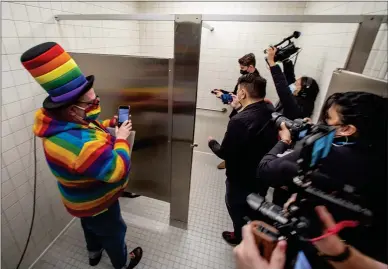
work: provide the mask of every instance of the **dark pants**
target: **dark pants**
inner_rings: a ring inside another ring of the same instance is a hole
[[[125,242],[125,236],[127,227],[121,215],[119,202],[117,201],[104,212],[93,217],[85,217],[81,218],[81,223],[83,228],[89,254],[89,257],[93,258],[92,256],[104,249],[107,253],[110,259],[112,264],[115,269],[120,269],[124,267],[127,261],[127,248]]]
[[[240,190],[236,188],[231,187],[227,179],[226,184],[226,191],[225,200],[228,211],[233,223],[235,237],[240,240],[242,239],[242,227],[248,223],[244,219],[245,216],[251,219],[258,219],[258,213],[251,209],[246,200],[247,196],[251,193],[250,191]]]

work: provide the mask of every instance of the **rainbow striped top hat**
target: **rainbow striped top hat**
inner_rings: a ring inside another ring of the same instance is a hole
[[[35,79],[47,92],[49,96],[44,101],[42,106],[46,109],[53,109],[70,105],[77,100],[93,86],[94,76],[85,77],[76,63],[66,51],[58,44],[54,42],[47,42],[36,46],[23,53],[21,57],[21,62],[23,65]]]

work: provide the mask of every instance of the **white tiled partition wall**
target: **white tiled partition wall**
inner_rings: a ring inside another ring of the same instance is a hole
[[[200,62],[197,98],[197,107],[212,109],[220,109],[226,107],[209,92],[215,88],[221,88],[227,90],[233,90],[239,75],[238,59],[245,54],[252,52],[256,55],[257,67],[261,74],[268,79],[267,97],[276,102],[277,97],[270,74],[265,64],[263,50],[270,44],[276,43],[300,28],[300,24],[270,23],[228,22],[215,22],[209,21],[208,23],[216,29],[212,32],[202,27]],[[286,2],[279,3],[251,2],[213,2],[209,1],[199,2],[145,2],[139,3],[139,9],[141,13],[184,14],[264,14],[303,15],[305,2]],[[173,35],[174,27],[173,22],[140,22],[140,54],[145,56],[162,57],[173,57]],[[228,113],[210,112],[197,109],[197,114],[195,130],[195,141],[198,145],[197,151],[208,152],[207,137],[212,136],[217,139],[222,139],[228,122]]]
[[[358,24],[303,24],[302,31],[302,35],[300,44],[303,48],[303,52],[300,55],[296,69],[297,75],[307,75],[316,79],[320,87],[320,93],[316,101],[315,118],[318,116],[319,110],[323,102],[332,74],[335,69],[344,67],[349,52],[357,29]],[[350,2],[337,2],[331,1],[315,2],[311,1],[306,3],[306,7],[304,11],[304,15],[359,15],[357,14],[370,15],[374,14],[383,15],[388,15],[388,6],[386,2],[378,1]],[[387,28],[387,24],[382,24],[373,46],[371,53],[365,68],[363,74],[374,77],[387,80],[387,45],[388,41]]]
[[[122,13],[137,13],[137,3],[99,2],[94,3],[77,1],[71,2],[52,1],[38,2],[1,2],[2,18],[2,80],[1,99],[2,111],[1,115],[2,125],[1,169],[2,193],[2,268],[14,269],[18,261],[25,244],[32,215],[33,160],[32,141],[32,128],[34,111],[41,106],[46,94],[43,90],[24,69],[20,63],[20,56],[24,51],[37,44],[47,41],[54,41],[59,43],[67,50],[71,52],[135,55],[139,53],[139,26],[137,22],[121,21],[65,21],[58,23],[54,20],[54,14],[105,13],[117,14]],[[37,144],[38,148],[37,153],[38,165],[36,215],[30,246],[21,268],[27,268],[71,220],[70,216],[65,210],[60,199],[55,179],[50,172],[45,160],[39,138]]]
[[[264,61],[263,49],[270,44],[276,43],[296,30],[301,31],[303,35],[295,42],[304,49],[300,54],[296,66],[296,76],[308,75],[316,79],[320,87],[320,93],[316,102],[316,111],[319,111],[326,93],[332,73],[335,69],[343,67],[351,47],[357,28],[357,24],[311,23],[252,23],[230,22],[206,22],[215,28],[214,33],[203,27],[202,36],[197,103],[197,107],[219,109],[225,107],[209,93],[211,89],[218,88],[232,90],[239,75],[238,70],[237,59],[247,53],[252,52],[256,54],[258,68],[261,74],[268,79],[267,97],[274,101],[278,100],[272,80]],[[149,2],[145,1],[138,4],[140,13],[196,14],[261,14],[272,15],[363,14],[387,14],[387,4],[377,1],[370,1],[351,3],[327,1],[319,2],[312,1],[302,2],[212,2],[208,1],[200,2]],[[140,55],[166,57],[173,57],[173,22],[140,22]],[[228,120],[226,115],[197,110],[197,116],[195,134],[195,142],[200,145],[196,150],[208,152],[207,141],[208,134],[220,140],[224,134]],[[376,77],[383,78],[387,76],[387,24],[382,24],[364,73]]]

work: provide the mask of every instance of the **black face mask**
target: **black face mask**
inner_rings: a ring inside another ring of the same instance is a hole
[[[247,70],[240,70],[240,74],[243,75],[245,75],[249,73]]]

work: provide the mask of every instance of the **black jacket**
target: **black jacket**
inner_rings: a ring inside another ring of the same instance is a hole
[[[273,106],[263,101],[261,101],[250,105],[230,119],[224,138],[221,145],[217,141],[213,140],[209,142],[209,146],[214,153],[220,158],[225,160],[226,168],[226,174],[228,182],[233,189],[249,192],[258,191],[259,187],[256,180],[256,170],[259,163],[262,158],[275,144],[277,140],[277,133],[271,121],[271,114],[274,110]]]
[[[358,198],[356,202],[362,204],[371,210],[374,214],[372,225],[373,229],[355,228],[357,229],[349,229],[339,235],[350,245],[354,246],[363,253],[381,261],[386,263],[387,237],[387,228],[386,178],[387,176],[385,171],[384,160],[372,157],[373,155],[359,148],[355,145],[349,145],[340,147],[332,146],[331,150],[327,158],[322,161],[322,165],[319,170],[320,174],[325,176],[317,179],[313,184],[327,192],[332,193],[332,192],[342,190],[344,186],[349,185],[354,186],[355,190],[358,194]],[[287,161],[295,163],[299,155],[300,151],[294,151],[282,157],[277,157],[277,154],[285,153],[289,146],[279,141],[272,150],[265,155],[259,165],[257,178],[264,184],[268,184],[276,188],[277,187],[286,185],[290,186],[292,178],[289,167],[284,165]],[[334,208],[329,209],[336,220],[342,220],[342,213],[337,212]]]
[[[271,73],[275,84],[276,90],[280,100],[276,106],[275,110],[291,120],[298,118],[303,118],[310,117],[312,113],[314,108],[315,98],[306,98],[299,96],[294,96],[290,90],[288,86],[296,81],[294,71],[294,67],[291,61],[283,62],[284,71],[284,75],[279,65],[277,65],[270,67]]]
[[[238,113],[237,112],[234,108],[229,116],[229,118],[231,118]],[[236,95],[237,95],[238,87],[238,83],[237,83],[234,89],[233,94]],[[252,73],[258,76],[260,76],[260,74],[256,68],[255,71]]]

